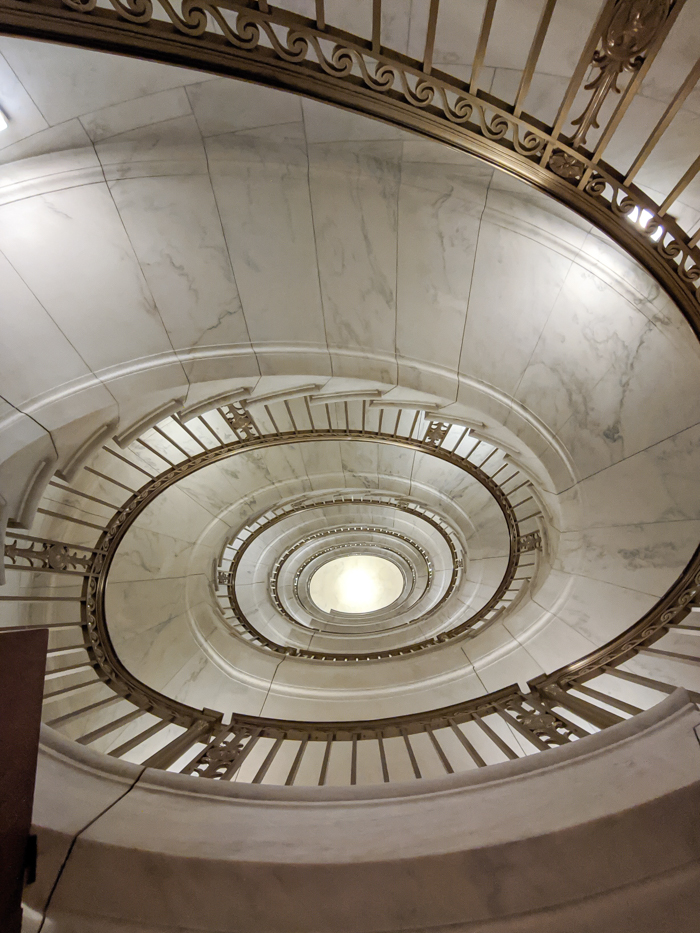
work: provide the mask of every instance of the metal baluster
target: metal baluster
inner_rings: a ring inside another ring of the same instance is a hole
[[[258,771],[253,778],[252,783],[257,784],[262,783],[263,780],[285,738],[281,737],[276,740],[266,756]]]
[[[156,475],[152,473],[148,470],[137,464],[110,448],[105,446],[103,449],[106,453],[110,454],[114,457],[151,479]]]
[[[404,730],[400,730],[403,737],[410,761],[413,769],[414,775],[416,779],[421,779],[422,775],[413,749],[411,745],[408,733]]]
[[[476,750],[470,741],[466,737],[463,732],[453,720],[449,720],[450,727],[453,731],[474,762],[479,767],[485,767],[486,763]]]
[[[373,0],[372,19],[372,51],[375,55],[380,53],[381,47],[381,14],[382,0]]]
[[[50,680],[68,673],[84,670],[93,670],[93,665],[91,661],[87,661],[67,666],[63,668],[58,668],[51,670],[47,670],[45,676],[45,681]]]
[[[316,20],[317,28],[322,31],[326,28],[324,0],[315,0],[316,16]]]
[[[40,507],[36,509],[38,513],[57,518],[87,527],[103,531],[106,526],[79,519],[67,515]]]
[[[642,712],[642,709],[629,703],[587,686],[575,683],[571,685],[571,689],[615,707],[632,715],[636,715]]]
[[[220,446],[225,446],[224,442],[213,428],[209,423],[202,414],[197,418],[207,429],[212,435],[219,445]]]
[[[63,485],[53,480],[51,480],[48,485],[52,486],[64,492],[84,498],[115,510],[116,510],[122,507],[120,506],[97,497],[86,493],[67,485]]]
[[[88,466],[83,467],[88,472],[99,477],[112,484],[132,494],[134,494],[138,491],[107,475]]]
[[[327,739],[321,770],[318,783],[318,786],[324,786],[326,781],[332,743],[334,739],[333,734],[330,734]]]
[[[171,467],[176,465],[175,463],[163,454],[158,451],[153,447],[141,438],[137,438],[134,442],[139,444],[154,455],[162,460]]]
[[[608,674],[614,677],[670,695],[679,689],[677,685],[669,684],[652,678],[609,666],[603,667],[603,673]],[[700,702],[700,693],[688,691],[691,698],[695,702]]]
[[[236,754],[221,777],[221,780],[231,780],[239,770],[244,762],[255,747],[261,736],[262,729],[256,729],[251,731],[248,740],[241,750]]]
[[[285,781],[285,786],[292,786],[299,770],[300,765],[309,741],[309,737],[305,737],[301,742],[289,772]]]
[[[592,725],[600,729],[604,729],[624,721],[622,717],[577,697],[573,697],[566,691],[556,685],[549,685],[539,691],[556,704],[562,706]]]
[[[442,764],[447,774],[455,773],[446,755],[432,729],[430,726],[426,726],[425,729]]]
[[[479,75],[485,59],[487,45],[492,25],[497,0],[487,0],[486,6],[483,17],[479,36],[473,60],[470,78],[469,92],[472,94],[477,94]]]
[[[58,690],[49,693],[45,693],[42,700],[45,702],[58,696],[68,694],[68,693],[103,683],[100,679],[92,679],[92,680],[84,682],[71,686],[62,688]]]
[[[154,426],[153,430],[161,436],[181,453],[182,453],[186,460],[190,460],[191,456],[185,449],[168,435],[164,430],[157,426]]]
[[[432,62],[434,47],[437,20],[439,5],[439,0],[430,0],[430,4],[423,60],[423,70],[426,75],[429,75],[432,69]]]
[[[662,116],[635,159],[624,180],[624,185],[629,185],[635,177],[673,120],[700,77],[700,59],[698,59],[688,75],[668,106]]]
[[[147,711],[143,710],[137,709],[114,721],[91,732],[77,739],[77,743],[83,745],[89,745],[113,731],[115,731],[121,727],[130,723],[146,714]]]
[[[146,760],[143,764],[146,767],[161,769],[165,770],[173,764],[193,746],[208,735],[217,724],[207,720],[201,720],[192,724],[187,730]]]
[[[513,110],[513,116],[519,117],[529,90],[536,66],[557,0],[545,0],[538,25],[529,52],[525,68],[522,74]]]
[[[522,735],[525,739],[536,747],[540,751],[548,750],[550,746],[537,736],[532,730],[528,728],[522,723],[518,721],[515,715],[510,715],[502,709],[498,707],[497,712],[500,718]]]
[[[502,739],[491,728],[481,717],[477,715],[474,720],[478,726],[505,755],[509,760],[517,760],[520,756]]]
[[[108,753],[110,757],[119,758],[144,742],[171,724],[169,720],[161,720],[124,743]]]
[[[535,710],[546,715],[552,715],[572,734],[579,738],[583,738],[588,737],[591,733],[571,721],[559,712],[554,712],[554,703],[550,700],[544,697],[538,698],[532,694],[527,696],[527,701]]]
[[[82,708],[60,716],[51,720],[47,721],[47,725],[53,728],[63,724],[94,710],[106,707],[120,701],[125,700],[122,696],[115,694],[110,697],[96,702]]]
[[[390,779],[382,735],[380,733],[377,737],[382,773],[384,783],[389,783]]]
[[[352,738],[351,761],[350,784],[354,786],[357,782],[357,747],[358,737],[355,733]]]
[[[700,657],[689,655],[682,653],[665,650],[650,648],[640,648],[638,653],[646,655],[668,658],[698,665],[700,662]]]

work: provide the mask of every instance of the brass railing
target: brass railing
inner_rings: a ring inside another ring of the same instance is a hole
[[[47,623],[59,639],[50,641],[46,699],[48,724],[59,729],[105,710],[105,721],[75,738],[80,744],[91,745],[129,727],[128,737],[108,751],[113,757],[134,756],[152,767],[169,768],[216,779],[308,783],[385,781],[432,775],[437,767],[447,773],[568,743],[638,712],[642,709],[600,687],[597,678],[606,675],[663,693],[672,693],[675,685],[630,672],[620,666],[640,653],[697,665],[697,656],[650,647],[670,631],[700,634],[700,627],[682,625],[700,595],[700,548],[677,583],[638,623],[603,647],[548,676],[537,678],[524,690],[515,685],[453,706],[407,716],[355,722],[296,722],[237,714],[225,724],[222,713],[181,704],[141,683],[122,664],[111,643],[104,613],[104,590],[111,558],[133,519],[158,493],[195,469],[243,450],[291,439],[278,427],[268,436],[251,419],[247,427],[240,422],[244,409],[238,405],[233,416],[228,405],[198,417],[196,426],[173,414],[121,452],[109,443],[102,449],[122,471],[114,474],[85,466],[85,477],[97,476],[114,488],[114,499],[126,498],[120,505],[54,479],[50,484],[61,492],[114,510],[111,518],[102,523],[40,506],[39,512],[97,536],[92,546],[10,531],[5,548],[6,568],[82,581],[80,593],[62,586],[40,595],[22,592],[1,599],[75,606],[81,616],[72,621]],[[468,429],[459,429],[459,442],[451,447],[441,423],[428,420],[420,431],[415,413],[399,410],[387,438],[365,426],[360,438],[408,444],[451,462]],[[99,686],[101,696],[57,717],[50,714],[52,704]],[[201,451],[194,455],[169,434],[168,425],[179,428]],[[139,449],[167,464],[160,474],[133,454]],[[296,439],[318,440],[329,429],[302,430],[297,426]],[[125,484],[124,468],[147,477],[141,488]],[[499,485],[519,484],[517,467]],[[504,505],[504,514],[511,509],[507,496],[492,478]],[[520,541],[517,521],[511,518],[512,543]],[[399,432],[401,412],[406,416],[407,437]],[[348,423],[336,436],[353,438]],[[226,442],[224,430],[232,432],[236,439]],[[75,632],[75,642],[65,641],[67,632]],[[137,721],[146,727],[131,735]]]
[[[462,81],[434,66],[435,39],[440,20],[440,0],[431,0],[424,29],[422,58],[413,58],[387,47],[382,40],[382,0],[373,0],[371,34],[364,38],[335,27],[327,18],[323,0],[316,0],[316,18],[304,17],[262,0],[103,0],[0,0],[0,32],[185,66],[281,88],[365,114],[460,149],[501,168],[562,201],[603,230],[638,259],[674,298],[699,334],[700,229],[685,232],[669,212],[700,171],[699,155],[659,204],[634,184],[636,176],[668,129],[700,77],[700,60],[693,65],[626,171],[618,170],[603,158],[686,0],[606,0],[586,41],[551,126],[527,114],[524,108],[557,0],[544,0],[514,100],[504,101],[485,91],[480,83],[497,2],[489,0],[478,28],[479,36],[468,82]],[[609,95],[620,94],[609,118],[600,117]],[[583,93],[587,101],[579,114],[572,109]]]

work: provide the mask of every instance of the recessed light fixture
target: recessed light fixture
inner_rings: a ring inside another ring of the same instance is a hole
[[[8,125],[8,119],[0,108],[0,131],[6,129]]]

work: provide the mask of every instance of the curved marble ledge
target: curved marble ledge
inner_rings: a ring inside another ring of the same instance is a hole
[[[46,914],[58,933],[102,929],[123,933],[176,929],[187,932],[261,928],[277,933],[299,933],[312,914],[319,928],[345,933],[382,930],[528,931],[587,933],[604,917],[623,933],[658,933],[671,915],[678,933],[692,933],[700,904],[700,860],[698,711],[682,691],[637,717],[567,747],[441,780],[367,788],[293,788],[222,784],[113,761],[79,747],[43,728],[34,816],[39,839],[38,883],[26,889],[27,906],[39,914],[60,871]]]

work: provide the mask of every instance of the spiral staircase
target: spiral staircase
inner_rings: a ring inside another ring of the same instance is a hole
[[[49,630],[34,820],[39,844],[36,881],[26,887],[23,931],[340,931],[457,930],[497,933],[601,930],[694,932],[700,912],[700,485],[700,189],[699,6],[678,0],[311,3],[0,0],[0,271],[0,523],[5,537],[2,629]]]

